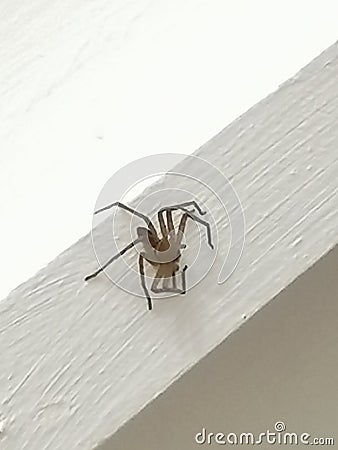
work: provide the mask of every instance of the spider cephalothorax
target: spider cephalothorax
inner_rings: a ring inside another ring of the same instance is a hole
[[[185,273],[187,265],[184,266],[181,273],[182,282],[182,287],[178,289],[176,277],[180,267],[181,249],[185,248],[185,244],[182,243],[187,220],[189,218],[204,225],[206,227],[208,243],[211,248],[214,248],[211,239],[211,232],[209,223],[194,214],[195,208],[201,216],[205,214],[194,200],[184,203],[163,208],[158,211],[158,218],[161,234],[160,238],[151,220],[146,216],[138,212],[119,202],[116,202],[98,210],[94,214],[99,213],[112,207],[117,206],[143,219],[146,223],[148,227],[137,227],[137,239],[133,241],[129,244],[116,255],[115,255],[94,273],[85,277],[85,281],[89,280],[97,275],[116,259],[140,242],[143,244],[143,250],[139,255],[139,268],[141,279],[141,283],[148,301],[148,308],[152,310],[152,301],[145,280],[144,261],[150,263],[156,270],[153,282],[151,286],[151,290],[156,293],[163,292],[176,292],[182,294],[186,293],[186,284]],[[183,213],[176,231],[174,226],[172,212],[180,209]],[[160,280],[163,279],[163,287],[159,288]],[[164,213],[166,213],[167,224],[165,221]],[[188,210],[187,207],[193,207],[193,210]]]

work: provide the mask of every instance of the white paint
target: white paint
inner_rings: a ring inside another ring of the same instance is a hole
[[[105,442],[94,450],[170,450],[175,449],[196,450],[195,436],[205,428],[207,433],[223,433],[226,441],[235,435],[239,437],[242,433],[251,432],[259,443],[260,433],[273,432],[276,422],[283,421],[287,432],[298,433],[299,441],[303,433],[309,433],[309,445],[318,437],[332,437],[336,446],[338,441],[337,419],[338,415],[338,379],[337,360],[338,330],[337,326],[338,308],[337,296],[338,288],[337,270],[338,250],[337,246],[288,286],[257,314],[209,354],[165,392],[150,404]],[[263,434],[259,448],[267,449],[275,447],[267,444]],[[298,447],[286,444],[278,447],[290,449]],[[201,448],[220,448],[216,445],[209,446],[205,443]]]
[[[114,432],[222,341],[243,322],[242,314],[248,318],[337,243],[338,207],[337,119],[338,109],[337,75],[338,71],[338,43],[329,49],[288,82],[275,94],[260,103],[202,147],[197,153],[222,169],[231,180],[243,204],[247,224],[246,247],[239,265],[230,279],[223,285],[217,285],[217,277],[226,249],[221,244],[216,263],[207,277],[184,297],[156,302],[153,312],[147,312],[144,300],[127,294],[114,286],[103,276],[85,285],[82,278],[96,267],[89,234],[72,246],[26,283],[18,287],[0,306],[0,350],[1,358],[0,385],[1,413],[6,420],[1,446],[4,450],[29,449],[89,449]],[[202,191],[201,196],[217,219],[218,229],[224,231],[225,217],[218,212],[216,198],[206,197]],[[104,249],[109,256],[110,222],[104,222],[97,228]],[[186,239],[193,250],[197,244],[198,238],[189,228]],[[121,216],[118,234],[122,236],[129,221]],[[183,178],[180,188],[189,190],[189,180]],[[132,262],[135,256],[131,253],[126,258]],[[294,243],[300,236],[302,240],[295,248]],[[203,253],[210,250],[202,246]]]
[[[60,0],[56,2],[37,0],[2,0],[0,7],[0,181],[2,281],[0,288],[1,298],[79,238],[88,230],[95,200],[104,182],[114,171],[137,157],[155,153],[172,151],[190,153],[281,83],[337,39],[338,4],[336,0],[321,2],[296,1],[240,0],[229,2],[222,0],[111,0]]]

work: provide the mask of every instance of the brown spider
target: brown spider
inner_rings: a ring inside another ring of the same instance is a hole
[[[85,281],[95,277],[114,261],[140,242],[142,243],[144,251],[140,253],[138,261],[142,287],[148,302],[148,309],[152,310],[152,301],[145,281],[144,260],[145,260],[157,269],[151,289],[154,293],[165,292],[176,292],[182,294],[186,294],[186,283],[185,272],[188,268],[186,264],[181,272],[182,282],[182,289],[177,288],[176,279],[176,273],[179,269],[179,261],[181,257],[181,249],[186,247],[182,242],[187,220],[189,218],[200,223],[206,227],[208,243],[211,248],[214,248],[211,239],[211,235],[210,224],[197,216],[193,213],[196,209],[201,216],[207,212],[202,211],[198,204],[194,201],[187,202],[160,209],[157,214],[162,237],[160,238],[151,220],[143,214],[134,210],[120,202],[115,202],[96,211],[94,215],[113,207],[117,206],[125,210],[142,219],[146,222],[147,227],[138,227],[137,232],[138,238],[133,241],[110,259],[101,267],[93,273],[85,277]],[[174,229],[172,211],[179,210],[183,211],[177,231]],[[163,277],[163,288],[158,288],[159,282]],[[172,287],[168,286],[169,278],[172,280]],[[195,208],[191,211],[185,208],[191,206]],[[165,223],[164,212],[166,213],[167,224]]]

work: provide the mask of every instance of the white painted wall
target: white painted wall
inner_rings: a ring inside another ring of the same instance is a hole
[[[98,0],[49,2],[38,0],[2,0],[0,7],[0,181],[2,276],[0,298],[5,297],[10,290],[29,277],[89,230],[94,203],[103,184],[114,171],[136,158],[149,154],[172,151],[191,153],[239,115],[269,93],[337,39],[337,0],[321,2],[296,1],[238,0],[231,2],[220,0],[155,0],[116,0],[112,1]]]
[[[239,265],[231,278],[223,285],[217,285],[217,276],[227,250],[222,239],[219,245],[216,263],[206,278],[184,297],[157,302],[151,314],[145,308],[144,300],[127,294],[102,277],[89,284],[83,283],[83,276],[96,267],[89,234],[78,241],[33,278],[15,290],[0,305],[0,352],[2,359],[0,386],[2,425],[1,442],[3,449],[89,449],[113,433],[231,334],[243,321],[243,314],[250,317],[337,243],[338,203],[337,127],[338,101],[336,78],[338,67],[338,45],[335,44],[287,83],[276,93],[260,103],[202,147],[197,153],[223,170],[235,186],[243,205],[247,227],[245,251]],[[216,200],[201,189],[200,195],[217,220],[218,230],[226,231],[226,219]],[[109,255],[111,227],[109,222],[104,222],[96,229],[103,252]],[[198,237],[190,228],[187,233],[189,247],[186,258],[198,243]],[[116,231],[122,240],[129,219],[122,215]],[[183,178],[179,187],[189,190],[190,180]],[[156,186],[165,188],[169,180],[165,179]],[[133,263],[135,256],[130,253],[126,261]],[[153,213],[156,206],[149,204],[149,213]],[[206,255],[209,250],[203,246],[201,251]],[[125,274],[117,268],[119,277]]]
[[[132,450],[141,449],[154,450],[227,448],[234,432],[240,440],[240,433],[253,433],[255,439],[259,441],[259,434],[267,431],[276,432],[274,425],[278,422],[284,422],[286,433],[297,433],[299,441],[303,433],[309,433],[308,441],[310,445],[317,438],[333,438],[334,445],[322,445],[321,448],[336,448],[338,440],[337,420],[338,414],[338,384],[337,356],[338,329],[337,274],[338,246],[291,284],[256,315],[201,361],[113,436],[94,450]],[[215,433],[211,438],[212,445],[197,445],[194,438],[204,427],[207,433]],[[215,444],[215,435],[219,432],[224,433],[225,447]],[[268,445],[265,436],[258,448],[273,448],[278,445]],[[280,445],[283,449],[302,448],[298,446]]]

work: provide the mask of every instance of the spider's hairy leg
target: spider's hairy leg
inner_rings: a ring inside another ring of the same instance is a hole
[[[156,235],[157,235],[156,230],[151,220],[145,215],[137,211],[118,201],[97,210],[93,214],[97,214],[116,206],[144,220],[146,223],[149,229]]]
[[[181,219],[179,226],[179,230],[181,233],[181,238],[184,233],[186,225],[187,219],[189,218],[195,221],[200,223],[206,227],[208,243],[211,248],[214,249],[214,245],[212,243],[211,233],[211,229],[210,224],[206,221],[203,220],[197,216],[190,212],[185,212],[187,213],[184,213]]]
[[[130,249],[134,247],[139,241],[140,243],[140,239],[135,239],[137,240],[133,241],[120,251],[119,253],[115,255],[111,258],[101,267],[98,270],[91,274],[85,277],[84,280],[87,281],[90,279],[95,277],[100,273],[114,261],[124,254],[125,253]]]
[[[144,257],[141,255],[139,255],[139,267],[141,279],[141,283],[145,294],[147,299],[148,305],[148,309],[151,310],[152,310],[152,301],[148,290],[146,284],[145,280],[144,263]]]

